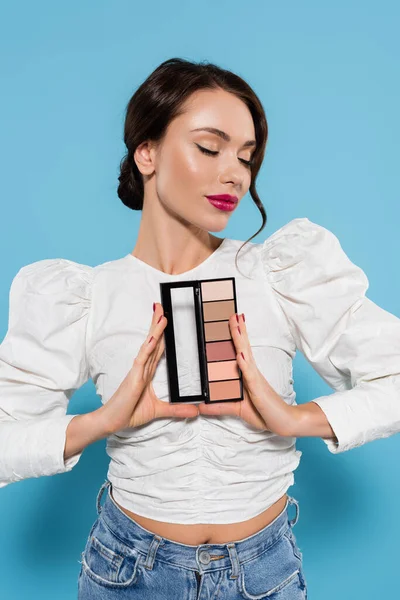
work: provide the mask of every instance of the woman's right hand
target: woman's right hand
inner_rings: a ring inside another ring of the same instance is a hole
[[[149,334],[143,343],[127,375],[111,398],[97,411],[107,434],[114,433],[123,428],[140,426],[154,419],[162,417],[169,417],[188,418],[197,416],[199,412],[196,404],[184,403],[174,403],[161,401],[154,393],[152,381],[157,365],[165,347],[163,334],[167,321],[161,304],[156,302]]]

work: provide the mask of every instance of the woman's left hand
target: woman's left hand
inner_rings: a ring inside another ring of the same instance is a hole
[[[229,322],[232,337],[236,352],[236,358],[238,366],[242,372],[244,397],[243,401],[207,403],[198,404],[199,413],[206,415],[230,415],[237,416],[256,428],[262,430],[267,430],[282,436],[289,435],[293,429],[294,411],[292,406],[288,405],[272,387],[259,370],[254,360],[248,337],[244,316],[235,314],[230,317]]]

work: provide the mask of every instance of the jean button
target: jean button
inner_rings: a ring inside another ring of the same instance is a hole
[[[210,554],[206,551],[201,551],[199,555],[199,559],[201,563],[206,564],[208,564],[209,563],[211,559]]]

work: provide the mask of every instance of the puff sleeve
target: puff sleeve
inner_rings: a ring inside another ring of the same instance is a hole
[[[324,412],[338,440],[322,438],[331,453],[343,452],[376,439],[388,437],[400,431],[400,319],[376,304],[365,295],[370,283],[364,271],[352,262],[343,250],[337,237],[329,230],[305,218],[297,218],[284,225],[262,243],[261,252],[267,278],[285,315],[296,346],[335,393],[313,400]]]
[[[71,470],[79,461],[82,451],[63,462],[67,426],[74,416],[65,414],[69,400],[73,393],[89,379],[89,369],[86,358],[86,328],[90,311],[93,268],[64,259],[45,259],[24,266],[17,273],[12,281],[9,296],[9,319],[7,332],[0,346],[0,487],[26,478],[57,474]]]

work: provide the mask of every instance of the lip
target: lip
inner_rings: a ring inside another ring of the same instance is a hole
[[[237,204],[235,202],[223,200],[215,199],[211,197],[206,196],[208,200],[212,205],[220,210],[225,211],[232,211],[236,208]]]
[[[236,208],[238,200],[237,196],[232,196],[225,194],[221,195],[206,196],[208,200],[212,205],[220,210],[225,211],[232,211]]]
[[[235,196],[234,196],[227,194],[222,194],[218,195],[210,195],[206,196],[207,198],[215,200],[224,201],[228,201],[233,203],[236,204],[238,203],[238,198]]]

